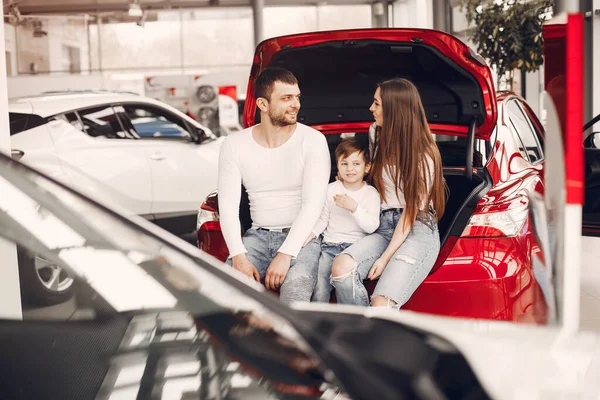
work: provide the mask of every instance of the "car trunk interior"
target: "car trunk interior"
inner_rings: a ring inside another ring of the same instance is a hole
[[[295,74],[298,79],[302,93],[302,105],[298,117],[300,122],[310,125],[371,121],[372,116],[369,110],[377,84],[387,79],[398,77],[409,79],[418,89],[429,123],[467,126],[475,118],[480,125],[485,118],[485,109],[481,89],[476,79],[461,67],[433,47],[416,43],[373,40],[345,40],[303,47],[280,50],[273,57],[268,66],[286,68]]]
[[[462,137],[443,136],[446,140],[437,143],[441,153],[444,170],[444,177],[449,190],[445,212],[438,224],[442,245],[449,236],[460,236],[479,201],[491,186],[491,181],[482,164],[483,157],[479,152],[475,151],[473,159],[473,166],[478,170],[470,178],[466,176],[465,170],[467,149],[466,138]],[[330,182],[334,181],[337,174],[337,168],[335,160],[335,150],[338,144],[346,137],[355,136],[365,143],[368,139],[367,133],[347,133],[345,134],[325,134],[330,151],[332,168],[330,178]],[[250,211],[248,197],[244,189],[242,195],[240,206],[240,217],[242,224],[242,228],[244,232],[251,227],[252,221],[250,217]]]

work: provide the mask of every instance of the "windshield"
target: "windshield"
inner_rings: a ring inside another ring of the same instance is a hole
[[[138,398],[189,398],[222,398],[217,393],[246,393],[251,389],[257,398],[285,398],[299,394],[318,398],[339,388],[329,383],[332,376],[289,323],[266,306],[271,301],[277,307],[284,307],[274,299],[260,300],[260,286],[248,287],[231,276],[231,272],[199,252],[193,257],[124,219],[1,155],[0,160],[0,236],[17,246],[25,318],[13,343],[22,343],[22,350],[1,361],[12,366],[32,352],[30,344],[34,343],[54,364],[38,371],[48,384],[33,385],[27,398],[44,397],[85,398],[78,392],[69,392],[69,387],[90,391],[90,396],[111,397],[116,394],[137,393]],[[32,273],[44,284],[39,287],[55,294],[70,291],[69,301],[50,307],[30,306],[25,303],[33,288],[24,279]],[[59,383],[64,369],[84,378],[85,384],[71,377]],[[70,351],[57,352],[52,332],[59,332],[58,341]],[[82,365],[81,357],[91,357],[88,365]],[[31,375],[32,371],[24,366],[21,373]],[[19,368],[14,367],[14,375],[18,378]],[[42,335],[43,339],[34,339],[31,335]],[[40,320],[55,320],[54,325]]]

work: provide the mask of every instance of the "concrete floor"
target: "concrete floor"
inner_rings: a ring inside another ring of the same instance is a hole
[[[581,330],[600,332],[600,237],[583,237],[582,244],[582,259],[580,309],[580,322]]]

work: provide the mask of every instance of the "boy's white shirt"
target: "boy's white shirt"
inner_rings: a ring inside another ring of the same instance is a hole
[[[323,241],[331,243],[353,243],[357,241],[368,234],[372,233],[379,227],[381,202],[379,194],[375,188],[365,183],[363,187],[357,191],[353,191],[346,189],[341,181],[336,181],[328,185],[326,200],[319,219],[313,230],[313,234],[319,236],[322,232],[324,235]],[[346,194],[352,198],[357,202],[358,206],[354,213],[353,213],[334,204],[334,196],[339,194],[341,195]]]

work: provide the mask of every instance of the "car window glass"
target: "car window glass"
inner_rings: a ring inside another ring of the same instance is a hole
[[[79,111],[79,113],[83,127],[83,131],[92,137],[101,137],[113,139],[120,139],[131,138],[131,135],[123,129],[119,120],[112,107],[109,105]]]
[[[514,132],[520,139],[522,146],[520,150],[529,161],[533,163],[543,160],[542,150],[535,133],[527,116],[523,113],[516,100],[508,102],[507,106],[511,127],[514,128]]]
[[[126,113],[126,111],[124,107],[120,105],[113,105],[113,109],[117,116],[123,128],[128,134],[131,138],[140,139],[139,135],[135,129]]]
[[[70,124],[70,125],[79,130],[84,131],[84,128],[81,122],[81,121],[76,113],[72,112],[73,113],[69,113],[62,115],[57,116],[57,119],[61,119],[64,120]]]
[[[10,131],[10,135],[12,136],[21,132],[29,130],[42,125],[46,122],[45,119],[37,115],[33,114],[13,113],[9,113]]]
[[[175,116],[152,107],[137,105],[124,105],[125,113],[131,122],[137,133],[141,138],[170,139],[190,139],[191,137],[182,120]]]
[[[519,102],[520,107],[526,116],[534,133],[538,143],[541,149],[543,158],[544,150],[545,142],[543,133],[543,129],[539,121],[531,109],[521,102]]]

